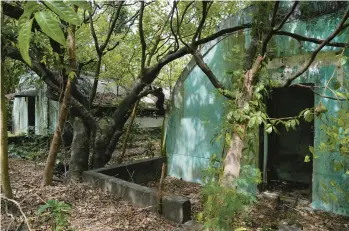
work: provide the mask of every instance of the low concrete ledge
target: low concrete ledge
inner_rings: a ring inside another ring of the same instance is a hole
[[[83,181],[91,184],[95,187],[100,188],[117,196],[129,201],[133,204],[143,207],[149,207],[154,212],[156,212],[157,206],[157,191],[154,189],[121,179],[116,177],[120,176],[129,179],[125,172],[126,169],[129,174],[133,174],[132,179],[136,182],[146,183],[151,180],[157,180],[160,178],[158,174],[159,170],[161,170],[162,163],[166,161],[166,157],[160,157],[134,163],[118,165],[110,167],[86,171],[83,174]],[[167,194],[162,197],[162,215],[169,220],[182,224],[191,219],[190,215],[191,211],[191,205],[189,198],[170,194]],[[147,172],[147,174],[141,173],[143,172]],[[117,176],[111,176],[109,174]]]

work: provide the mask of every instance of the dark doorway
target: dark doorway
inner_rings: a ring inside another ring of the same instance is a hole
[[[268,136],[268,158],[267,163],[268,175],[268,181],[278,180],[296,183],[303,183],[308,184],[311,182],[312,174],[312,161],[308,162],[304,162],[305,156],[310,154],[309,147],[313,145],[314,136],[313,131],[313,122],[310,123],[301,118],[299,120],[300,123],[296,130],[290,129],[287,131],[284,125],[278,125],[277,128],[280,134],[276,134],[275,132]],[[290,87],[288,88],[273,89],[267,102],[267,108],[269,116],[273,118],[281,118],[297,116],[303,109],[314,107],[314,95],[311,89],[299,87]]]
[[[28,107],[28,132],[30,133],[34,133],[35,121],[35,98],[37,98],[33,96],[29,96],[27,97],[28,101],[27,103]]]

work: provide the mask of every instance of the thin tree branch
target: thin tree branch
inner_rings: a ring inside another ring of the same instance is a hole
[[[19,203],[16,201],[12,199],[5,197],[1,195],[1,199],[6,200],[16,205],[16,206],[19,210],[24,219],[25,222],[27,226],[27,228],[29,231],[33,230],[30,227],[28,220]]]
[[[171,13],[170,13],[167,18],[165,22],[157,33],[155,41],[151,51],[150,52],[147,60],[147,64],[145,65],[149,66],[150,66],[150,65],[152,58],[156,52],[158,46],[161,40],[161,35],[162,35],[165,28],[171,16]],[[161,47],[167,42],[165,41],[163,45]]]
[[[218,89],[221,94],[227,98],[231,100],[234,99],[231,95],[227,93],[226,89],[224,86],[218,79],[213,72],[204,61],[202,56],[198,50],[196,49],[192,51],[192,54],[196,63],[200,69],[204,72],[209,79],[213,86],[217,89]]]
[[[278,31],[274,34],[285,36],[288,36],[293,38],[299,41],[299,42],[301,41],[310,42],[314,43],[319,44],[323,43],[325,40],[318,39],[314,38],[307,37],[297,34],[285,31]],[[336,47],[340,47],[342,48],[348,46],[348,43],[329,42],[328,42],[326,45],[327,46]]]
[[[275,28],[273,28],[273,31],[277,31],[281,29],[291,15],[292,15],[296,8],[299,3],[298,1],[295,1],[292,7],[288,13],[283,19],[279,25]]]
[[[118,1],[118,6],[116,14],[108,31],[108,33],[106,39],[102,45],[101,44],[100,50],[103,52],[107,45],[108,45],[111,35],[113,32],[115,28],[116,23],[120,15],[121,10],[122,6],[122,3],[123,5],[124,1]]]
[[[279,7],[280,1],[276,1],[274,5],[274,7],[271,23],[271,27],[272,29],[275,25],[275,23],[277,12]]]
[[[348,18],[349,16],[349,10],[348,8],[342,19],[333,32],[329,35],[327,39],[322,42],[318,47],[312,54],[308,62],[304,63],[303,67],[297,72],[289,78],[286,81],[285,87],[289,86],[293,81],[304,73],[314,61],[317,55],[325,45],[329,42],[336,36],[339,34],[344,24]]]
[[[204,44],[213,40],[221,36],[232,33],[238,31],[243,30],[249,28],[251,28],[251,23],[247,23],[247,24],[240,25],[235,27],[223,29],[215,33],[204,38],[198,40],[194,42],[195,47],[196,46]]]
[[[93,38],[95,46],[95,47],[97,54],[100,54],[101,52],[98,42],[98,41],[94,27],[91,13],[89,13],[90,22],[90,26],[91,34]]]
[[[336,97],[327,96],[317,93],[313,88],[315,87],[301,84],[294,84],[291,86],[296,86],[304,88],[307,88],[313,91],[313,93],[323,98],[325,98],[335,100],[341,101],[345,101],[348,99]]]
[[[146,59],[146,44],[144,36],[143,25],[143,19],[144,7],[144,3],[145,2],[141,1],[141,5],[139,17],[139,33],[140,39],[142,50],[141,67],[141,72],[144,72],[145,65]]]
[[[175,39],[175,43],[176,43],[174,51],[175,50],[176,52],[179,48],[179,44],[178,40],[177,35],[174,31],[173,26],[173,17],[177,2],[176,4],[176,1],[174,1],[173,4],[172,11],[171,9],[170,25],[171,32],[173,35]]]
[[[194,2],[195,1],[192,1],[189,3],[188,4],[185,8],[182,15],[180,20],[179,23],[179,27],[181,27],[183,21],[187,11],[189,8]]]
[[[264,56],[267,50],[267,47],[270,40],[275,33],[276,32],[285,24],[288,19],[293,13],[299,2],[297,1],[294,3],[291,9],[288,13],[283,19],[281,23],[275,28],[274,28],[276,16],[279,5],[279,1],[278,1],[276,2],[275,2],[272,19],[271,23],[271,27],[269,32],[263,41],[262,46],[261,52],[261,56]]]
[[[202,17],[200,21],[196,31],[192,39],[192,42],[194,42],[198,37],[201,32],[201,30],[202,30],[207,17],[208,12],[209,8],[208,6],[211,6],[207,4],[213,4],[206,1],[202,1]]]

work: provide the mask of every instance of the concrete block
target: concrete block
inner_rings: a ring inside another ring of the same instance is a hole
[[[175,195],[167,195],[162,197],[162,215],[168,219],[182,224],[191,219],[191,204],[189,198]]]

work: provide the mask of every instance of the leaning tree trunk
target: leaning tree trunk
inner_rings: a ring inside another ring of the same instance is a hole
[[[84,123],[80,117],[74,117],[72,121],[73,125],[74,133],[73,139],[71,147],[71,156],[69,170],[69,175],[72,182],[81,182],[81,176],[82,172],[88,170],[89,148],[90,144],[89,136],[90,138],[90,132],[88,128]]]
[[[112,118],[113,118],[107,128],[101,128],[100,134],[98,134],[96,138],[95,153],[93,154],[92,165],[92,169],[103,167],[109,162],[116,147],[118,143],[120,137],[123,133],[123,129],[128,119],[131,114],[132,107],[139,99],[139,95],[143,89],[147,86],[147,84],[152,82],[154,80],[148,81],[143,80],[153,77],[151,76],[147,75],[137,80],[132,89],[119,105],[115,112],[113,113]]]
[[[230,186],[234,181],[234,179],[238,177],[240,173],[242,152],[244,147],[244,138],[246,131],[246,124],[240,124],[240,131],[242,131],[240,135],[236,132],[232,133],[232,138],[229,149],[225,158],[224,163],[223,182],[222,180],[223,185]],[[245,103],[247,103],[251,100],[253,91],[253,83],[259,69],[264,58],[259,56],[255,61],[252,68],[248,70],[244,77],[244,85],[243,87],[244,91],[244,95],[242,99],[238,103],[240,108],[244,107]]]
[[[68,76],[64,94],[62,102],[60,107],[58,120],[57,121],[56,129],[51,144],[48,157],[46,163],[43,176],[42,185],[43,186],[52,184],[53,171],[55,164],[59,145],[61,136],[68,113],[72,89],[72,81],[70,76]],[[77,69],[76,60],[75,37],[75,26],[71,26],[71,28],[68,28],[68,48],[71,66],[72,70],[73,70],[75,74]]]
[[[1,180],[2,190],[4,194],[7,198],[13,198],[12,190],[11,188],[8,169],[8,148],[7,125],[7,110],[4,92],[4,62],[3,64],[4,58],[2,54],[1,57],[1,65],[0,88],[1,105],[0,114],[0,135],[1,139],[0,144],[1,148],[0,152],[1,174]],[[2,3],[1,6],[1,25],[3,21]],[[3,46],[3,37],[1,40],[1,49]]]
[[[128,140],[133,124],[134,120],[135,120],[137,108],[139,102],[138,100],[134,106],[132,113],[131,119],[126,132],[124,142],[122,147],[122,151],[120,155],[117,159],[117,163],[120,164],[122,163],[124,156],[126,152],[127,144]]]

